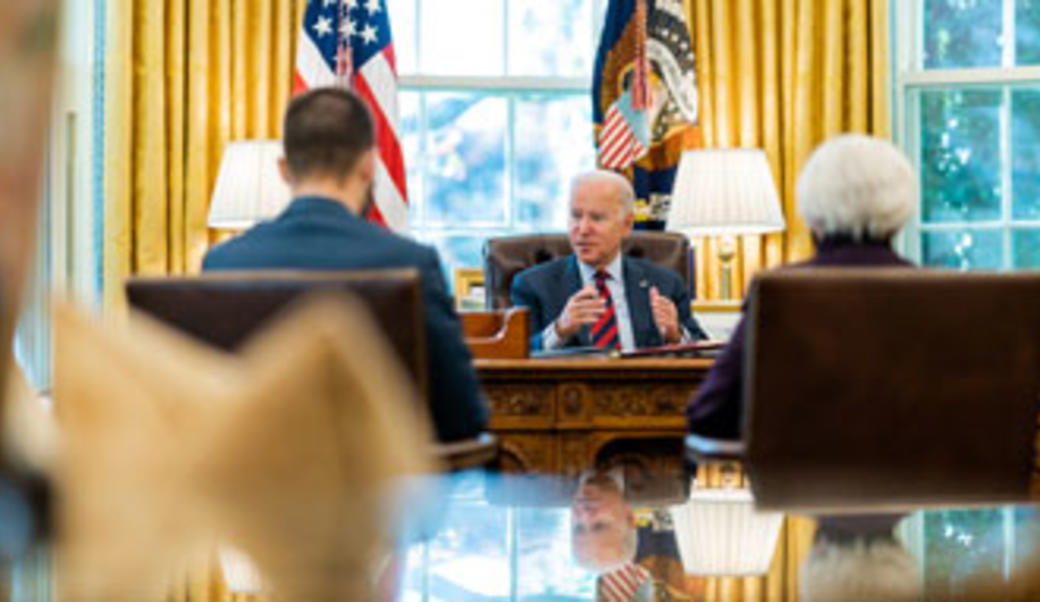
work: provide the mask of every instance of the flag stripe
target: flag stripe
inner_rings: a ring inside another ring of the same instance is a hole
[[[334,85],[336,81],[334,70],[329,67],[329,63],[323,57],[320,50],[315,44],[313,39],[304,31],[299,37],[296,59],[296,76],[306,85],[305,89]]]
[[[408,207],[406,201],[400,194],[398,185],[394,182],[382,161],[378,160],[376,164],[374,191],[377,205],[385,219],[385,225],[395,225],[393,229],[398,230],[407,226],[408,220]],[[386,200],[381,204],[377,203],[380,198]]]
[[[367,101],[373,118],[379,156],[390,175],[391,179],[396,187],[400,197],[406,197],[405,171],[402,152],[391,122],[383,111],[382,104],[369,86],[369,80],[362,77],[355,77],[354,86],[358,94]]]

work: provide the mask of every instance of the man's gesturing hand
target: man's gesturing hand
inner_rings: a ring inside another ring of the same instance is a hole
[[[660,295],[658,290],[654,285],[650,289],[650,301],[654,322],[666,343],[671,344],[678,343],[681,339],[681,334],[679,329],[678,316],[677,310],[675,304],[667,297]]]
[[[593,325],[605,311],[605,303],[595,288],[591,286],[585,286],[569,298],[565,307],[554,323],[556,334],[562,339],[567,339],[574,335],[583,325]]]

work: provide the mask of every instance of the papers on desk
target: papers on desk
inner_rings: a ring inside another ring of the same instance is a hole
[[[555,358],[578,357],[608,357],[617,353],[614,349],[591,346],[580,346],[578,347],[564,347],[556,349],[545,349],[532,351],[531,358]]]
[[[725,346],[727,341],[715,340],[702,340],[688,343],[649,347],[620,352],[616,350],[591,346],[567,347],[557,349],[533,351],[531,358],[602,357],[636,358],[657,357],[715,357]]]
[[[725,346],[727,341],[715,340],[703,340],[687,343],[666,345],[642,348],[621,353],[621,358],[658,357],[715,357]]]

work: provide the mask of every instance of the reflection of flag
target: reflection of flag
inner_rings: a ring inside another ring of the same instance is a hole
[[[637,219],[640,227],[662,228],[665,220],[675,174],[681,151],[701,145],[699,125],[693,51],[682,0],[610,0],[595,64],[593,87],[593,115],[597,133],[598,159],[601,167],[623,171],[632,179],[637,198]]]
[[[626,90],[610,107],[607,111],[597,138],[599,148],[597,158],[601,167],[617,170],[625,170],[638,158],[643,156],[649,147],[650,139],[645,110],[639,110],[632,106],[632,96],[630,91]]]
[[[293,93],[297,94],[311,88],[333,85],[349,86],[367,101],[374,119],[378,152],[374,190],[375,201],[368,218],[398,231],[407,225],[407,197],[404,162],[397,132],[397,80],[394,52],[385,0],[310,0],[307,5],[297,48]]]
[[[653,578],[648,570],[634,563],[629,563],[609,572],[600,575],[597,582],[596,602],[650,602],[653,591]]]

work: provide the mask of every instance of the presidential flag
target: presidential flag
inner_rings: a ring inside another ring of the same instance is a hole
[[[368,103],[374,120],[378,153],[374,186],[374,203],[368,214],[370,220],[399,231],[407,226],[407,197],[404,161],[398,134],[397,83],[396,67],[386,0],[308,0],[297,47],[293,95],[312,88],[338,85],[351,88]]]
[[[646,229],[664,229],[674,178],[682,151],[701,146],[692,42],[681,0],[610,0],[595,62],[592,94],[598,163],[600,167],[621,172],[631,179],[636,192],[636,227]]]

